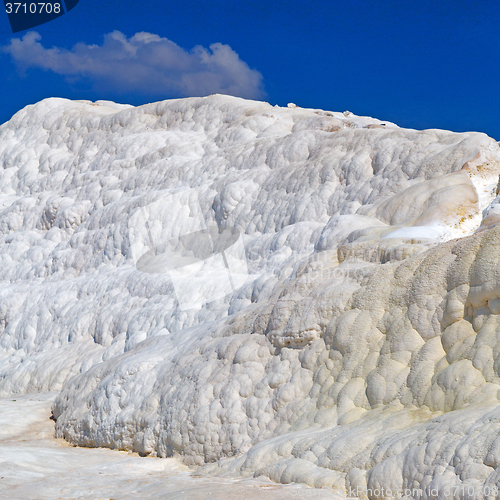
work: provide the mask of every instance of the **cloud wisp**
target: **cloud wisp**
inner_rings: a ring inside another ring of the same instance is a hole
[[[190,96],[201,96],[216,93],[226,94],[253,99],[264,98],[263,78],[260,72],[249,67],[229,45],[214,43],[208,49],[198,45],[188,52],[168,39],[155,34],[140,32],[129,38],[118,30],[105,35],[103,45],[88,45],[84,43],[78,43],[70,50],[56,47],[47,48],[42,45],[40,35],[36,32],[29,32],[21,38],[13,38],[8,45],[1,48],[4,53],[10,54],[18,68],[23,71],[33,67],[51,71],[69,79],[85,78],[100,86],[104,84],[108,87],[123,92],[139,92],[147,94],[168,94],[179,97]]]

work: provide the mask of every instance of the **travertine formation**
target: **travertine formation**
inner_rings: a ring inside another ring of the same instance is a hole
[[[500,199],[496,199],[500,160],[499,144],[483,134],[407,130],[371,118],[294,107],[284,108],[223,96],[159,102],[136,108],[105,102],[91,103],[49,99],[21,111],[0,128],[0,327],[0,391],[4,394],[54,390],[61,391],[53,407],[58,435],[76,444],[126,449],[162,456],[179,455],[205,472],[265,475],[276,481],[361,491],[414,488],[481,487],[500,482],[499,350],[500,306]]]

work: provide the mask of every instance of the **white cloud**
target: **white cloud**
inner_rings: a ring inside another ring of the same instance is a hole
[[[257,99],[265,96],[261,73],[249,67],[228,44],[214,43],[208,49],[198,45],[188,52],[166,38],[146,32],[140,32],[129,38],[119,31],[114,31],[104,36],[103,45],[88,45],[84,43],[78,43],[70,50],[56,47],[46,48],[40,43],[41,37],[37,32],[29,32],[21,38],[13,38],[8,45],[2,47],[2,51],[11,55],[18,67],[22,70],[30,68],[40,68],[51,71],[69,78],[85,77],[98,84],[104,84],[120,91],[136,91],[151,94],[168,94],[178,96],[199,96],[218,93]]]

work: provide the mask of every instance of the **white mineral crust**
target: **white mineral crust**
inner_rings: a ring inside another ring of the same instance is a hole
[[[376,499],[375,488],[398,490],[407,488],[438,489],[500,485],[500,198],[496,198],[500,161],[499,144],[484,134],[402,129],[390,123],[351,114],[270,105],[219,95],[131,107],[109,103],[47,99],[22,110],[0,128],[0,396],[32,392],[58,392],[53,405],[57,435],[77,445],[136,451],[145,456],[176,457],[207,475],[265,476],[277,482],[341,489],[355,488]]]

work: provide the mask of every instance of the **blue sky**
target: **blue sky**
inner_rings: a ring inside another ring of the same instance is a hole
[[[181,2],[122,0],[81,0],[71,12],[30,32],[11,33],[6,14],[0,15],[0,64],[1,70],[0,91],[3,98],[0,117],[2,123],[24,106],[50,96],[92,100],[105,99],[137,105],[163,99],[222,92],[258,99],[285,106],[290,101],[302,106],[368,115],[412,128],[442,128],[457,131],[478,130],[500,140],[500,1],[432,0],[366,0],[292,1],[185,0]]]

